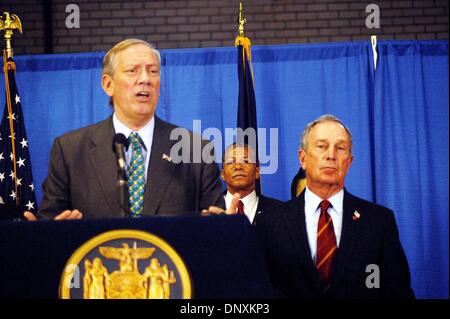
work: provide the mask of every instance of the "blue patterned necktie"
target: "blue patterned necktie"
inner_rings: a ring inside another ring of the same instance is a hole
[[[132,153],[128,171],[128,185],[131,217],[139,217],[142,211],[145,187],[145,175],[144,158],[142,149],[140,139],[138,134],[133,132],[129,137],[130,145],[132,148]]]

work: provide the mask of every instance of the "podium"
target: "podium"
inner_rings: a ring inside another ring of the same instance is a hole
[[[192,216],[187,215],[176,217],[160,216],[131,219],[126,218],[115,219],[62,221],[14,222],[0,222],[0,298],[58,298],[59,285],[66,263],[74,252],[89,239],[110,230],[141,230],[157,236],[164,240],[181,256],[189,271],[193,288],[192,298],[205,299],[274,298],[273,291],[265,264],[260,253],[253,230],[245,216]]]

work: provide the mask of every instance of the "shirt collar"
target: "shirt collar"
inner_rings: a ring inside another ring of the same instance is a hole
[[[253,207],[253,205],[257,198],[256,192],[255,190],[243,198],[239,199],[243,202],[244,206],[245,207],[249,208]],[[225,200],[231,202],[233,196],[228,190],[225,196]]]
[[[318,208],[320,203],[323,199],[318,196],[306,187],[305,194],[305,204],[307,207],[305,205],[305,214],[314,214]],[[342,188],[339,192],[327,199],[331,204],[333,209],[338,215],[342,215],[343,209],[343,205],[344,191]]]
[[[137,132],[142,141],[145,150],[151,149],[152,142],[155,123],[154,115],[149,122],[143,127],[139,130]],[[114,112],[113,117],[113,125],[116,133],[121,133],[125,135],[128,140],[130,135],[133,131],[129,128],[117,118],[116,114]]]

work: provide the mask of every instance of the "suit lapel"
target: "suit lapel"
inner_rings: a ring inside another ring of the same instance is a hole
[[[169,161],[165,155],[170,156],[170,150],[172,146],[176,141],[170,141],[170,135],[171,129],[165,123],[155,116],[155,125],[151,153],[148,169],[146,187],[144,197],[143,214],[156,214],[161,201],[169,184],[173,171],[177,164]]]
[[[252,224],[253,225],[255,225],[255,222],[257,218],[257,216],[262,210],[264,206],[265,202],[265,197],[263,195],[259,195],[258,198],[258,203],[255,214]]]
[[[115,155],[112,148],[112,142],[114,134],[114,130],[112,122],[112,117],[111,117],[99,123],[94,135],[91,138],[90,142],[91,144],[88,150],[88,156],[94,169],[94,173],[100,184],[103,194],[111,213],[116,215],[121,210],[117,201],[116,191],[117,175],[115,172],[117,171],[117,165],[115,161]]]
[[[258,198],[258,203],[257,208],[255,214],[257,214],[262,211],[263,206],[264,208],[265,201],[265,197],[263,195],[259,195]]]
[[[292,240],[299,254],[300,258],[307,273],[309,278],[311,278],[316,288],[320,290],[321,288],[320,278],[317,271],[311,256],[311,251],[309,246],[309,242],[307,234],[305,216],[305,191],[303,191],[297,198],[292,201],[294,207],[295,207],[296,212],[290,216],[293,216],[293,222],[287,222],[288,228],[292,236]]]
[[[360,240],[359,239],[361,235],[362,224],[359,219],[353,220],[354,214],[357,210],[355,202],[350,194],[344,189],[343,215],[342,230],[340,242],[333,264],[333,282],[337,282],[342,274],[349,257],[351,256],[355,247]],[[364,213],[358,211],[359,214]]]

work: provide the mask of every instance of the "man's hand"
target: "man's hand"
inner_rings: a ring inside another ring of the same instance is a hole
[[[25,211],[24,214],[23,214],[27,221],[37,221],[37,219],[35,215],[29,211]]]
[[[67,210],[61,213],[54,218],[54,220],[69,220],[80,219],[84,216],[83,215],[80,211],[75,209],[76,210]],[[36,216],[32,213],[28,211],[27,211],[25,212],[24,213],[24,217],[29,221],[35,221],[37,220]]]
[[[202,216],[207,216],[212,214],[216,215],[223,214],[231,215],[236,214],[237,208],[238,203],[240,199],[240,195],[236,192],[233,196],[232,201],[230,207],[226,210],[222,209],[222,208],[214,206],[210,206],[207,211],[206,209],[205,209],[201,211]]]

